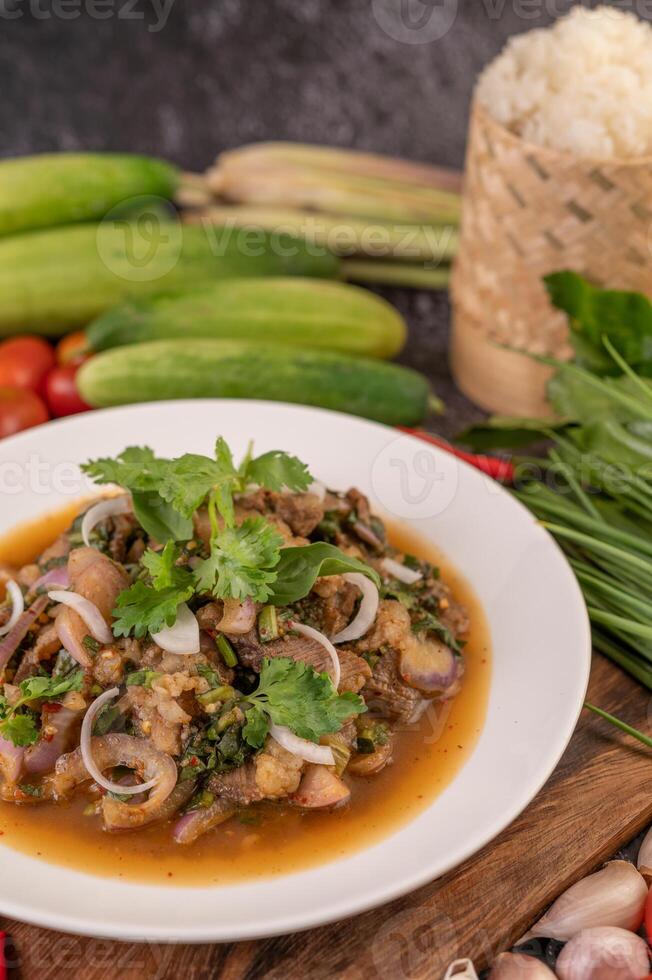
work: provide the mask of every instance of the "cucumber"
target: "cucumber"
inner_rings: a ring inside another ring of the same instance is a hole
[[[390,304],[366,290],[340,283],[308,279],[277,278],[273,279],[224,280],[204,288],[114,307],[93,322],[86,331],[90,350],[99,351],[122,345],[161,339],[192,338],[266,340],[313,348],[321,348],[388,359],[400,351],[405,341],[406,327],[402,317]]]
[[[85,325],[112,306],[133,297],[142,297],[209,284],[220,278],[300,275],[335,278],[339,271],[338,260],[328,252],[318,252],[290,236],[256,234],[256,247],[248,247],[245,239],[231,229],[207,228],[158,221],[118,222],[70,226],[0,239],[0,337],[25,331],[54,336]]]
[[[0,161],[0,236],[52,226],[91,220],[100,218],[116,206],[141,196],[155,196],[171,198],[178,184],[178,171],[174,166],[159,159],[129,154],[75,153],[56,153],[22,157]]]
[[[77,376],[80,394],[91,406],[102,407],[139,402],[202,397],[259,399],[312,405],[362,416],[392,425],[412,425],[422,422],[429,406],[429,384],[421,374],[399,365],[326,351],[307,350],[280,344],[266,344],[247,341],[190,339],[186,340],[163,340],[117,348],[99,354],[85,363]]]

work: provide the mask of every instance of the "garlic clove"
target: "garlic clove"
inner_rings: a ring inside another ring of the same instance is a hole
[[[559,955],[556,966],[556,970],[559,980],[640,980],[648,976],[649,960],[647,944],[640,936],[621,928],[613,927],[597,927],[583,930],[567,943]]]
[[[637,860],[637,867],[639,871],[645,879],[648,885],[652,884],[652,826],[644,838],[640,847]]]
[[[531,956],[519,953],[502,953],[497,957],[490,974],[488,980],[555,980],[555,974],[545,964]]]
[[[635,931],[641,925],[648,889],[642,875],[627,861],[616,860],[608,863],[604,868],[574,884],[557,899],[550,908],[523,938],[540,937],[552,938],[562,941],[569,940],[583,929],[601,926],[612,926]]]
[[[442,980],[478,980],[478,976],[472,961],[467,958],[465,959],[457,959],[452,962],[447,969]]]

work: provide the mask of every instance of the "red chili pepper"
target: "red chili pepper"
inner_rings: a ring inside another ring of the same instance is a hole
[[[473,466],[487,475],[502,483],[513,483],[515,475],[515,469],[513,464],[508,460],[490,456],[475,454],[461,450],[440,438],[422,430],[416,430],[399,425],[400,430],[421,440],[436,446]]]
[[[0,931],[0,980],[8,980],[7,964],[6,962],[5,949],[6,943],[9,938],[6,933]]]

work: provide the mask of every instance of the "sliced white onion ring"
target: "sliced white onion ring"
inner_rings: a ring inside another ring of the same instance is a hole
[[[101,694],[89,707],[82,724],[80,739],[80,749],[85,768],[94,781],[100,786],[109,792],[121,795],[135,795],[146,792],[154,788],[158,782],[158,777],[147,782],[133,786],[127,786],[113,782],[106,778],[94,761],[92,754],[92,730],[95,719],[106,703],[118,696],[119,688],[115,687]]]
[[[335,765],[334,757],[330,747],[313,743],[297,736],[286,727],[270,723],[270,733],[273,739],[290,753],[308,762],[316,764],[331,766]]]
[[[317,496],[320,501],[323,502],[327,493],[327,489],[326,485],[319,481],[314,481],[307,487],[307,492]]]
[[[178,655],[192,655],[200,652],[200,633],[198,621],[186,603],[182,603],[177,608],[177,619],[172,627],[164,627],[160,632],[150,634],[158,646],[167,652]]]
[[[356,640],[367,632],[376,618],[379,602],[379,595],[377,587],[368,577],[361,573],[346,573],[342,576],[346,581],[358,587],[362,593],[362,600],[357,614],[347,627],[333,637],[333,643],[341,643]]]
[[[74,592],[61,590],[48,591],[48,598],[53,601],[69,607],[81,617],[94,639],[102,644],[110,644],[113,640],[113,635],[96,605],[89,600]]]
[[[81,532],[84,543],[87,547],[91,546],[90,539],[90,535],[96,525],[107,518],[130,513],[132,509],[132,504],[130,496],[126,495],[122,495],[103,500],[90,508],[85,514],[81,526]]]
[[[4,625],[0,627],[0,636],[7,634],[13,628],[24,611],[24,597],[19,585],[14,580],[10,579],[5,582],[6,588],[6,593],[11,600],[12,606],[12,611],[9,620]]]
[[[341,671],[339,657],[331,641],[323,634],[312,627],[291,620],[288,624],[292,630],[314,640],[324,648],[331,658],[333,669],[331,676],[334,687],[337,690],[339,686]]]
[[[423,578],[422,573],[394,560],[390,558],[383,558],[380,564],[385,571],[394,578],[406,584],[410,585],[415,583]]]

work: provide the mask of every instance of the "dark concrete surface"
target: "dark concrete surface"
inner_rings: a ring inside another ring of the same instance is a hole
[[[187,169],[204,169],[219,151],[245,142],[277,138],[363,148],[456,167],[462,167],[469,103],[475,76],[511,34],[545,24],[574,5],[567,0],[0,0],[0,73],[4,89],[0,107],[0,129],[4,156],[50,150],[131,150],[167,156]],[[386,290],[385,295],[400,306],[410,323],[410,342],[403,359],[429,374],[450,409],[437,428],[449,435],[476,413],[454,389],[446,364],[449,309],[445,294]],[[631,0],[631,6],[644,6],[643,0]]]

